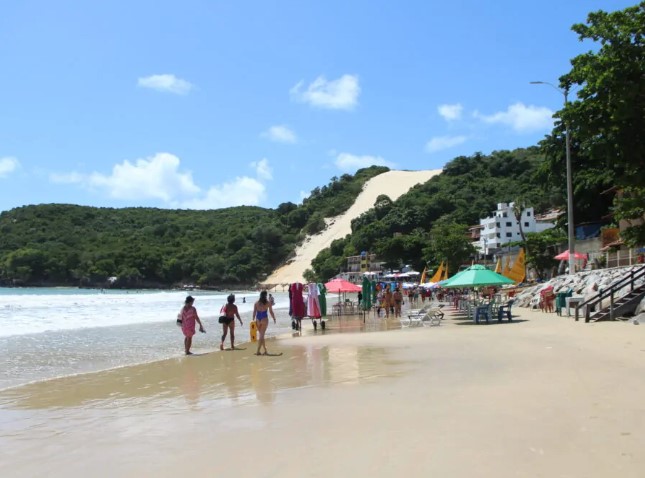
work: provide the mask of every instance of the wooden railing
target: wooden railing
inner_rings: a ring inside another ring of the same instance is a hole
[[[627,286],[630,286],[630,291],[634,291],[634,284],[637,279],[645,276],[645,266],[641,266],[633,269],[624,277],[617,282],[613,284],[608,289],[599,291],[595,296],[575,306],[575,320],[579,321],[579,309],[584,308],[585,322],[590,322],[590,312],[592,308],[601,303],[602,299],[610,298],[610,320],[613,320],[614,300],[614,296],[615,292]]]

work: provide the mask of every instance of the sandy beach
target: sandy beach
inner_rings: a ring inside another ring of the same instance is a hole
[[[320,251],[330,246],[334,240],[342,238],[351,233],[351,221],[373,207],[377,197],[384,194],[394,201],[414,186],[426,182],[436,175],[442,173],[440,170],[404,171],[392,170],[376,176],[365,183],[363,190],[348,210],[338,217],[327,219],[328,227],[318,234],[306,238],[303,244],[296,249],[294,259],[287,264],[274,271],[263,283],[269,286],[299,282],[304,282],[303,275],[306,269],[310,268],[312,261]]]
[[[326,476],[565,477],[641,477],[645,468],[645,382],[645,327],[624,323],[587,323],[518,308],[514,322],[476,325],[458,316],[447,315],[441,326],[399,329],[397,323],[368,317],[364,326],[358,319],[331,320],[329,332],[271,340],[269,350],[283,355],[274,357],[255,357],[250,343],[245,350],[217,352],[32,384],[0,392],[0,476],[97,477],[255,476],[266,477]],[[365,328],[379,332],[360,333]]]

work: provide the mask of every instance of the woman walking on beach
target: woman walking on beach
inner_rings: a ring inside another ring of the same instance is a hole
[[[261,291],[259,300],[254,305],[253,318],[257,323],[259,334],[258,346],[256,355],[261,355],[261,349],[264,348],[263,356],[268,354],[265,342],[265,333],[269,323],[268,316],[270,313],[275,325],[276,319],[270,302],[267,298],[267,291]]]
[[[399,288],[397,287],[394,292],[392,296],[393,303],[394,307],[394,314],[395,318],[401,316],[401,309],[403,301],[403,296]]]
[[[190,350],[192,343],[192,338],[195,334],[196,323],[199,323],[199,331],[205,334],[205,330],[198,316],[196,308],[193,306],[194,300],[193,296],[189,296],[185,299],[185,303],[181,310],[181,325],[184,336],[185,354],[188,355],[193,355]]]
[[[220,350],[224,350],[224,344],[228,331],[230,331],[231,350],[235,350],[234,342],[235,316],[239,320],[240,326],[244,325],[240,317],[237,306],[234,304],[235,300],[235,296],[231,293],[227,298],[227,304],[222,309],[221,313],[223,313],[219,320],[223,327],[223,333],[221,339]]]
[[[393,312],[393,307],[394,303],[392,295],[390,288],[387,285],[383,296],[383,301],[386,314],[386,318],[389,318],[391,312]]]

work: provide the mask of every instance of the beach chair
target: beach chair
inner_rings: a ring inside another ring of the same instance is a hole
[[[439,305],[426,311],[424,315],[421,320],[422,325],[427,326],[435,326],[441,325],[441,320],[443,319],[444,315],[441,309],[442,309],[443,305]]]
[[[408,315],[403,315],[399,317],[400,322],[402,327],[406,327],[421,326],[423,321],[421,320],[423,316],[418,314],[406,314]]]
[[[421,313],[413,314],[407,314],[407,318],[400,317],[401,324],[403,327],[418,326],[422,325],[427,326],[440,325],[440,321],[445,316],[441,309],[444,305],[435,305]]]
[[[407,315],[418,315],[423,314],[428,310],[433,307],[433,303],[427,303],[429,304],[425,304],[423,307],[416,309],[412,309],[408,310]]]

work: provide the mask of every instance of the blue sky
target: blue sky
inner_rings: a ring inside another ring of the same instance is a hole
[[[2,3],[0,18],[0,211],[27,204],[68,203],[108,207],[217,208],[244,204],[274,207],[285,201],[301,202],[302,196],[333,178],[371,164],[383,164],[399,170],[437,169],[455,156],[535,145],[552,127],[551,114],[562,106],[563,96],[546,85],[529,85],[531,79],[554,82],[569,69],[571,57],[594,47],[580,42],[570,28],[573,23],[584,22],[589,11],[622,9],[636,2],[613,0],[544,0],[536,2],[509,0],[306,1],[113,0],[108,2],[26,0]]]

